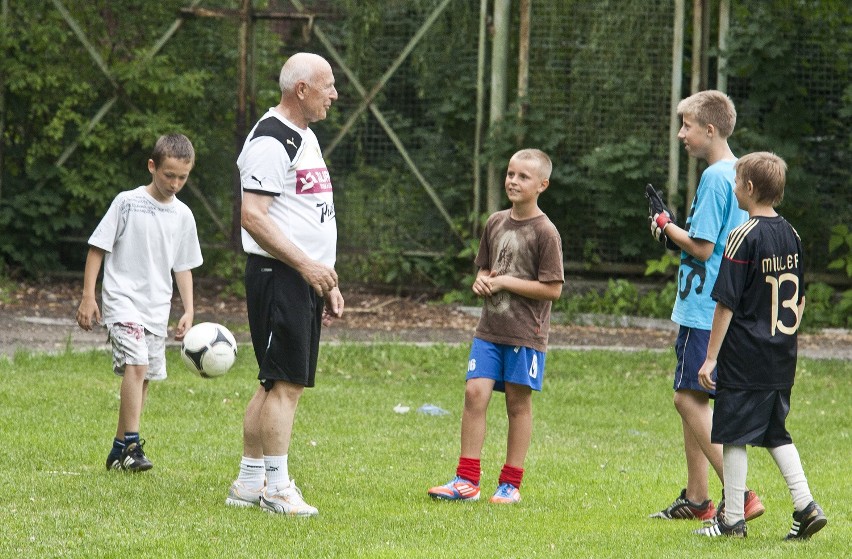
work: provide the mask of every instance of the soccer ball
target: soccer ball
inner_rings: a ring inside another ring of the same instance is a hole
[[[229,330],[220,324],[209,322],[204,322],[195,325],[188,331],[183,340],[180,353],[185,365],[193,372],[204,378],[211,378],[223,375],[231,368],[235,361],[237,350],[237,344],[235,338]]]

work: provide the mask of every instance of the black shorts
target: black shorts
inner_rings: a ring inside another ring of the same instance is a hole
[[[749,390],[717,389],[714,407],[711,443],[726,444],[741,446],[749,445],[769,448],[773,448],[793,443],[792,438],[786,429],[785,422],[790,409],[790,389],[778,390]]]
[[[307,387],[314,387],[321,330],[324,301],[296,270],[280,261],[255,255],[249,255],[246,262],[245,279],[247,310],[253,347],[259,367],[258,378],[268,391],[276,379]]]

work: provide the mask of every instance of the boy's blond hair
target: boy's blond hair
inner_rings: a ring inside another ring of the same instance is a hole
[[[690,115],[699,122],[702,126],[713,125],[723,139],[730,137],[736,124],[737,113],[733,101],[725,93],[715,90],[708,90],[696,93],[680,101],[677,107],[677,116]]]
[[[155,145],[150,158],[154,163],[155,167],[159,167],[167,157],[169,157],[194,164],[195,156],[194,148],[191,142],[185,135],[174,133],[160,136]]]
[[[533,160],[537,162],[542,178],[549,180],[552,170],[552,161],[546,153],[538,149],[532,148],[528,148],[517,151],[511,159]]]
[[[734,169],[740,184],[746,185],[750,180],[753,186],[757,203],[770,204],[775,207],[783,200],[786,178],[787,164],[782,158],[770,152],[754,152],[743,156],[736,161]]]

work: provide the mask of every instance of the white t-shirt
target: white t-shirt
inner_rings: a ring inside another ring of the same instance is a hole
[[[173,288],[172,271],[179,272],[201,266],[202,257],[193,214],[185,204],[176,198],[167,204],[160,203],[148,194],[145,186],[119,193],[88,241],[89,245],[105,250],[104,275],[102,289],[102,316],[105,323],[131,322],[140,324],[156,335],[166,336]]]
[[[275,197],[268,212],[284,235],[310,258],[329,266],[335,265],[337,233],[332,183],[316,137],[309,128],[300,129],[271,108],[251,131],[237,160],[243,192],[251,192]],[[243,228],[242,245],[247,253],[271,257]]]

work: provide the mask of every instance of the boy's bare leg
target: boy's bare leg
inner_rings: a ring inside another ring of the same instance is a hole
[[[486,414],[494,386],[494,380],[483,378],[475,378],[466,381],[465,398],[461,426],[461,457],[480,459],[486,432]]]
[[[139,432],[142,411],[147,391],[147,382],[145,378],[147,371],[147,365],[126,365],[120,388],[120,402],[118,426],[116,438],[123,440],[126,432]]]
[[[507,413],[508,417],[508,432],[506,464],[513,467],[522,468],[530,445],[533,421],[532,412],[532,389],[528,386],[519,385],[507,383],[505,387]]]
[[[708,463],[713,467],[721,482],[724,483],[721,445],[715,445],[710,442],[710,436],[712,428],[712,409],[709,404],[709,395],[703,392],[688,390],[680,390],[675,393],[674,400],[676,409],[681,416],[684,435],[684,443],[688,474],[686,492],[686,497],[691,501],[700,503],[709,498],[708,475]]]

